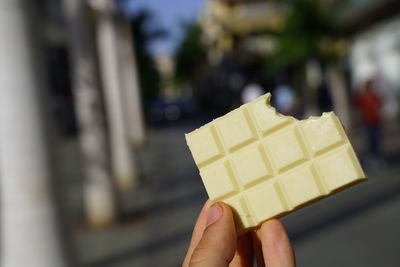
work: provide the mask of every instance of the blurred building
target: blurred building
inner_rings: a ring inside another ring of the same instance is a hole
[[[252,52],[269,53],[273,48],[273,41],[267,36],[247,40],[243,37],[270,30],[277,30],[283,26],[285,13],[286,15],[290,8],[285,4],[274,1],[250,0],[251,1],[225,0],[208,0],[204,11],[200,18],[200,24],[204,33],[203,40],[205,44],[209,47],[209,58],[210,62],[216,64],[221,59],[223,54],[228,52],[240,43]]]
[[[350,58],[351,82],[354,89],[356,90],[360,88],[369,80],[373,80],[375,85],[385,98],[385,107],[384,111],[387,119],[393,119],[398,116],[400,91],[400,58],[400,2],[388,0],[380,1],[368,0],[370,1],[348,1],[347,6],[343,8],[344,27],[352,36],[352,43],[350,51]]]
[[[61,1],[56,1],[40,0],[36,6],[38,16],[36,19],[41,26],[37,33],[41,38],[42,49],[45,59],[48,82],[50,92],[49,99],[51,103],[51,108],[56,117],[56,127],[58,132],[65,135],[71,135],[76,134],[77,128],[76,118],[71,87],[71,77],[69,57],[67,46],[68,42],[62,12]]]
[[[399,35],[400,17],[400,2],[395,0],[320,0],[318,5],[324,12],[329,13],[335,22],[333,31],[323,33],[327,37],[320,45],[326,56],[320,59],[322,67],[331,64],[333,58],[341,72],[346,73],[349,80],[344,82],[348,85],[347,91],[358,88],[369,79],[375,79],[379,88],[388,100],[385,106],[387,114],[393,117],[398,111],[398,102],[400,83],[400,79],[398,75],[400,66],[400,39]],[[244,82],[256,74],[246,74],[243,69],[260,69],[260,65],[265,64],[265,58],[279,50],[274,33],[285,27],[285,20],[295,7],[295,3],[300,1],[226,0],[208,0],[204,11],[200,17],[200,23],[203,33],[202,40],[207,49],[208,61],[212,66],[223,66],[225,61],[230,60],[230,67],[233,61],[240,66]],[[299,71],[299,66],[293,67]],[[264,72],[263,77],[269,75]],[[283,71],[287,72],[287,68]],[[275,72],[272,76],[276,76]]]

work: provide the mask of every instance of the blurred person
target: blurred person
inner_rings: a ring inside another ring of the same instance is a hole
[[[194,228],[191,241],[185,258],[183,263],[183,267],[222,267],[233,266],[238,267],[253,266],[253,257],[255,256],[258,266],[279,267],[295,267],[295,262],[294,253],[283,224],[277,219],[272,219],[264,222],[256,232],[249,232],[237,238],[236,233],[233,214],[229,206],[220,202],[210,206],[210,202],[206,202],[199,216]]]
[[[251,82],[246,85],[243,89],[241,94],[241,98],[242,104],[244,104],[250,102],[255,99],[264,94],[264,92],[265,92],[263,88],[256,80],[252,80]]]
[[[273,92],[273,96],[275,100],[275,105],[278,111],[284,115],[292,115],[293,113],[295,99],[293,89],[288,85],[283,83],[277,86],[276,87]]]
[[[354,102],[360,113],[363,124],[367,135],[368,143],[368,152],[376,159],[380,157],[380,151],[381,129],[382,117],[381,110],[382,112],[383,101],[380,95],[375,90],[373,82],[370,79],[365,85],[361,92],[354,97]]]

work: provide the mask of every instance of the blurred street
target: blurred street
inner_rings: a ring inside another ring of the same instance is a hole
[[[140,157],[143,186],[135,190],[124,192],[122,198],[124,213],[121,223],[103,230],[92,230],[80,225],[74,226],[74,243],[76,251],[84,266],[179,266],[188,243],[195,220],[202,205],[208,197],[204,189],[196,168],[185,142],[184,134],[197,126],[180,125],[180,126],[153,129],[149,131],[149,143],[145,150],[141,151]],[[71,168],[70,164],[75,160],[75,164],[79,164],[79,151],[76,140],[66,140],[61,147],[60,156],[60,162],[65,163],[64,168],[67,203],[71,203],[68,213],[82,222],[82,201],[78,192],[81,185],[79,177],[79,168]],[[69,180],[71,170],[75,170],[75,182]]]
[[[72,226],[74,248],[82,265],[94,267],[101,266],[119,267],[136,266],[180,266],[189,241],[193,225],[202,205],[207,198],[205,191],[184,139],[184,134],[201,125],[187,122],[176,125],[150,129],[148,145],[140,154],[141,169],[143,186],[135,190],[125,192],[122,199],[124,210],[124,216],[120,223],[106,229],[98,230],[89,229],[83,225]],[[295,247],[299,266],[364,266],[368,267],[383,266],[391,267],[399,266],[400,260],[397,254],[400,231],[400,214],[396,211],[400,210],[400,166],[395,164],[397,155],[392,155],[393,160],[388,162],[388,166],[378,173],[369,174],[369,180],[298,211],[283,218]],[[79,178],[74,182],[68,180],[67,174],[64,179],[67,195],[67,203],[71,203],[69,213],[75,220],[82,221],[82,206],[77,190],[80,186]],[[79,177],[78,169],[68,164],[78,164],[79,154],[75,140],[64,140],[60,155],[64,171],[75,170],[75,178]],[[400,139],[399,135],[391,135],[389,139]]]

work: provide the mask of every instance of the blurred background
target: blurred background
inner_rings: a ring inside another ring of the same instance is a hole
[[[1,260],[4,267],[47,266],[117,267],[134,266],[180,266],[187,248],[194,222],[207,196],[183,135],[268,91],[273,94],[272,103],[281,113],[301,119],[333,110],[338,114],[370,180],[282,218],[296,250],[298,266],[400,266],[399,244],[400,230],[400,1],[394,0],[92,0],[0,0],[0,122]]]

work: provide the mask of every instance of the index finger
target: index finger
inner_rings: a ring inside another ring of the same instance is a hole
[[[208,200],[207,200],[202,209],[195,224],[192,234],[192,235],[189,247],[182,266],[185,267],[189,266],[189,264],[192,254],[194,250],[197,246],[201,239],[203,234],[206,227],[207,215],[208,210],[211,205],[210,201]]]

